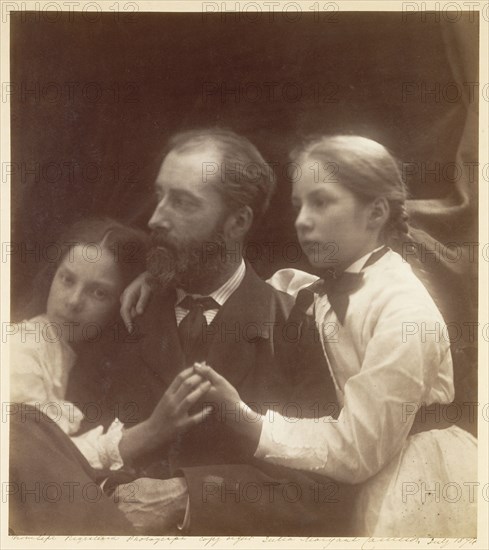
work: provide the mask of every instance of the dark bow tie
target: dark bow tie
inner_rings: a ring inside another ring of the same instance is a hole
[[[320,296],[327,295],[329,302],[339,321],[343,326],[349,303],[349,296],[359,289],[363,284],[363,273],[345,272],[337,274],[334,269],[329,269],[324,274],[322,278],[307,287],[307,290]],[[365,264],[362,269],[375,263],[388,252],[389,247],[383,247],[371,255]]]
[[[363,273],[355,273],[345,272],[338,276],[329,276],[320,279],[308,287],[309,291],[322,296],[327,295],[329,301],[333,310],[338,318],[339,321],[343,326],[349,303],[349,296],[363,285]]]

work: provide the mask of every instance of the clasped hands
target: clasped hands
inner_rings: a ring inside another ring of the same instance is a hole
[[[258,443],[262,425],[262,417],[253,413],[241,399],[236,389],[223,377],[205,363],[197,363],[182,371],[174,380],[163,396],[146,422],[150,438],[157,444],[162,444],[172,439],[175,434],[201,422],[208,416],[212,414],[243,436],[251,439],[252,443]],[[134,319],[144,311],[152,295],[152,277],[146,272],[141,274],[126,288],[121,297],[121,316],[129,332],[132,332]],[[201,409],[195,412],[198,407]]]
[[[229,425],[248,440],[251,435],[245,430],[251,426],[256,430],[258,425],[244,421],[247,405],[242,402],[236,389],[224,378],[204,363],[197,363],[177,375],[156,406],[150,418],[143,422],[146,426],[146,436],[139,443],[147,449],[151,440],[157,445],[171,440],[177,433],[201,422],[211,413],[216,413],[217,418]],[[129,518],[138,531],[144,534],[152,533],[159,534],[178,534],[176,524],[181,524],[185,530],[187,525],[186,512],[189,495],[185,477],[167,479],[139,479],[132,483],[119,486],[117,491],[123,495],[135,486],[139,489],[134,496],[131,492],[131,499],[124,499],[119,506]],[[196,408],[201,409],[194,413]],[[251,444],[255,444],[254,438]]]
[[[261,429],[261,422],[255,413],[250,414],[250,409],[241,399],[238,392],[226,379],[205,363],[197,363],[178,374],[156,406],[151,416],[148,420],[157,439],[167,439],[176,433],[187,429],[201,422],[207,417],[212,414],[221,422],[229,426],[235,431],[257,443]],[[253,422],[248,421],[253,417]]]
[[[241,399],[236,389],[223,377],[205,363],[197,363],[178,374],[161,398],[149,418],[127,431],[119,446],[122,456],[130,460],[142,452],[157,448],[161,445],[169,442],[179,433],[201,422],[213,412],[218,421],[224,422],[253,448],[257,447],[262,427],[262,417],[254,415],[254,421],[250,423],[250,409]],[[157,529],[174,533],[175,525],[183,520],[188,500],[188,490],[184,477],[161,480],[148,480],[153,488],[158,482],[158,491],[167,498],[160,498],[157,510]],[[126,289],[121,298],[121,315],[129,332],[133,330],[133,319],[143,312],[151,296],[150,276],[144,272]],[[147,502],[137,499],[125,513],[131,515],[134,524],[141,522],[140,530],[145,534],[152,525],[147,513]]]

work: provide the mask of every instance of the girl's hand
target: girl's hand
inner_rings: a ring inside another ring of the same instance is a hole
[[[195,373],[193,367],[189,367],[183,371],[177,376],[159,401],[149,419],[151,429],[157,436],[161,443],[163,439],[172,439],[177,433],[201,422],[213,410],[210,406],[193,414],[189,414],[189,410],[208,392],[211,387],[211,382],[207,380],[203,377]]]
[[[199,423],[212,412],[212,408],[208,407],[190,416],[189,411],[207,392],[211,388],[211,383],[195,373],[192,366],[183,371],[177,376],[159,401],[149,418],[124,431],[119,446],[119,451],[124,463],[130,462],[142,454],[155,450],[171,440],[177,433]]]
[[[129,286],[122,292],[120,299],[121,304],[120,313],[126,327],[129,332],[131,333],[133,329],[133,322],[135,318],[143,313],[148,303],[152,293],[151,282],[153,277],[147,272],[143,272],[131,282]]]
[[[211,410],[218,415],[219,420],[229,426],[241,436],[248,440],[254,451],[258,445],[261,433],[263,422],[263,417],[255,412],[245,403],[241,399],[236,389],[222,376],[209,366],[204,363],[194,363],[194,371],[212,383],[212,387],[206,394],[205,401],[206,405],[211,405]]]

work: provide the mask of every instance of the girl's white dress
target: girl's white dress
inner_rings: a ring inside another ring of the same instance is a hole
[[[98,469],[107,468],[115,471],[124,465],[118,448],[122,434],[123,424],[115,420],[105,433],[101,425],[94,428],[78,436],[74,435],[79,431],[84,416],[81,410],[74,404],[65,400],[66,391],[69,374],[76,360],[75,351],[60,338],[55,324],[50,322],[46,316],[42,315],[17,324],[17,332],[10,337],[10,394],[12,402],[31,405],[55,422],[71,439],[92,466]],[[96,411],[91,407],[89,418],[96,417]]]
[[[449,404],[454,398],[452,358],[443,319],[430,295],[400,255],[390,250],[374,264],[362,269],[370,254],[355,262],[347,271],[364,272],[364,284],[351,295],[344,324],[340,324],[326,296],[316,296],[313,310],[324,351],[329,362],[341,411],[337,422],[330,417],[307,419],[289,419],[272,410],[268,412],[255,456],[272,463],[322,474],[340,482],[360,484],[353,520],[359,536],[476,537],[477,495],[480,491],[477,482],[477,444],[474,436],[455,426],[410,435],[415,412],[420,405]],[[269,282],[275,287],[293,294],[318,278],[296,270],[286,269],[276,273]]]

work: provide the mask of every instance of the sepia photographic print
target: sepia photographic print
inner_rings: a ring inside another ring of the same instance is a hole
[[[11,1],[2,2],[1,299],[2,351],[1,537],[4,548],[426,548],[486,548],[488,543],[488,259],[488,2],[248,1]]]

